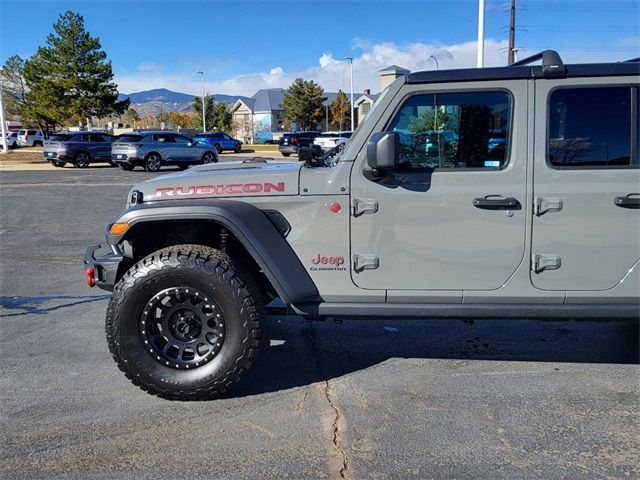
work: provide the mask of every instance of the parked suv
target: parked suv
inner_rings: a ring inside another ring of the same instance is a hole
[[[279,151],[283,156],[288,157],[293,153],[297,154],[300,147],[309,147],[314,143],[314,139],[322,132],[316,131],[305,131],[301,132],[284,133],[279,142]]]
[[[43,134],[40,130],[36,129],[22,129],[18,131],[17,143],[19,147],[32,146],[43,146],[45,138]]]
[[[335,147],[344,146],[348,140],[351,136],[353,132],[349,131],[337,131],[333,132],[332,131],[328,132],[324,132],[318,135],[314,140],[313,144],[320,146],[322,150],[327,151]]]
[[[134,384],[162,397],[187,400],[213,398],[228,390],[250,368],[260,342],[265,304],[277,297],[299,315],[312,319],[335,318],[636,318],[640,317],[640,165],[638,144],[640,65],[637,61],[606,64],[564,65],[556,52],[548,51],[508,67],[410,73],[395,80],[380,96],[341,154],[333,151],[311,158],[314,149],[300,149],[301,162],[254,161],[196,167],[192,172],[159,177],[131,187],[127,208],[107,230],[108,251],[96,259],[97,246],[89,247],[85,256],[87,281],[113,292],[106,316],[107,343],[119,367]]]
[[[75,167],[82,168],[88,167],[90,163],[103,162],[111,163],[111,146],[115,138],[113,135],[97,132],[71,132],[53,134],[44,144],[43,155],[46,160],[56,167],[64,167],[67,162],[71,162]]]
[[[241,141],[231,137],[227,134],[223,132],[206,132],[208,133],[203,133],[193,136],[193,141],[205,145],[215,148],[217,153],[220,153],[225,150],[231,150],[237,153],[241,152],[242,148],[242,143]]]
[[[124,170],[131,170],[138,165],[142,166],[148,171],[156,172],[164,165],[175,165],[184,170],[188,165],[214,163],[218,162],[218,156],[215,148],[208,145],[198,144],[186,136],[171,132],[159,131],[161,132],[140,132],[122,135],[113,143],[111,153],[112,161]]]

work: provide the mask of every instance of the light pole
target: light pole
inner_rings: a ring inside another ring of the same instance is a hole
[[[2,82],[0,82],[0,121],[1,125],[2,143],[2,153],[8,153],[8,150],[6,134],[6,127],[4,113],[3,97],[3,93]]]
[[[350,110],[351,126],[351,130],[353,133],[354,129],[354,112],[353,89],[353,57],[344,57],[345,60],[349,60],[350,66],[350,94],[351,98],[350,103]]]
[[[203,133],[207,132],[206,131],[205,107],[204,88],[204,73],[203,71],[199,71],[196,73],[201,74],[202,82],[202,98],[201,96],[202,102],[202,113],[203,129]]]
[[[437,58],[433,55],[432,56],[431,54],[429,58],[433,59],[435,61],[437,70],[439,70],[439,66]]]
[[[479,0],[478,11],[478,34],[477,57],[477,68],[482,68],[484,65],[484,26],[485,0]]]

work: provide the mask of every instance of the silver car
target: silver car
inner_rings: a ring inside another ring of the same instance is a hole
[[[185,169],[190,165],[197,164],[218,163],[218,156],[216,150],[210,146],[198,144],[187,137],[177,133],[159,131],[161,132],[135,132],[122,135],[112,144],[111,153],[112,162],[124,170],[131,170],[137,166],[143,166],[147,171],[156,172],[163,166],[170,165],[177,166],[181,169]]]

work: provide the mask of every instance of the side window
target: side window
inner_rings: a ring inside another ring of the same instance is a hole
[[[388,131],[396,132],[400,135],[401,150],[400,169],[408,170],[453,169],[477,168],[486,169],[499,169],[508,163],[510,133],[511,95],[502,91],[474,92],[420,94],[409,97],[391,122]]]
[[[191,141],[188,138],[181,135],[173,135],[173,137],[175,141],[175,143],[180,144],[187,144]]]
[[[153,138],[155,142],[164,143],[174,143],[173,136],[169,134],[155,134]]]
[[[103,141],[108,143],[112,143],[115,141],[115,137],[114,136],[105,134],[104,136],[103,134]]]
[[[89,137],[89,141],[94,142],[104,142],[104,140],[102,134],[90,134]]]
[[[632,150],[638,151],[638,135],[631,131],[638,123],[638,100],[633,87],[560,88],[552,92],[549,99],[548,160],[552,166],[563,168],[612,168],[638,165],[638,158],[632,158]],[[635,137],[636,147],[631,148]]]

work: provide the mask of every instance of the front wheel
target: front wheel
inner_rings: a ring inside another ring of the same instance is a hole
[[[289,157],[291,155],[290,153],[286,153],[282,152],[281,154],[285,157]]]
[[[128,271],[116,285],[107,310],[106,333],[109,348],[118,366],[133,383],[148,392],[168,399],[195,400],[213,399],[232,387],[248,370],[258,348],[261,334],[260,320],[263,313],[262,299],[252,279],[236,269],[228,255],[212,248],[196,245],[179,245],[158,251],[141,260]]]
[[[89,166],[90,162],[90,157],[88,153],[84,152],[79,152],[74,158],[74,163],[77,168],[85,168]]]
[[[150,172],[156,172],[160,170],[161,166],[161,157],[157,154],[153,153],[149,155],[148,155],[145,161],[145,169]]]
[[[202,164],[205,164],[216,163],[218,160],[216,156],[213,152],[207,152],[203,155],[202,160]]]
[[[242,150],[242,145],[239,143],[237,143],[234,149],[235,153],[240,153]]]

